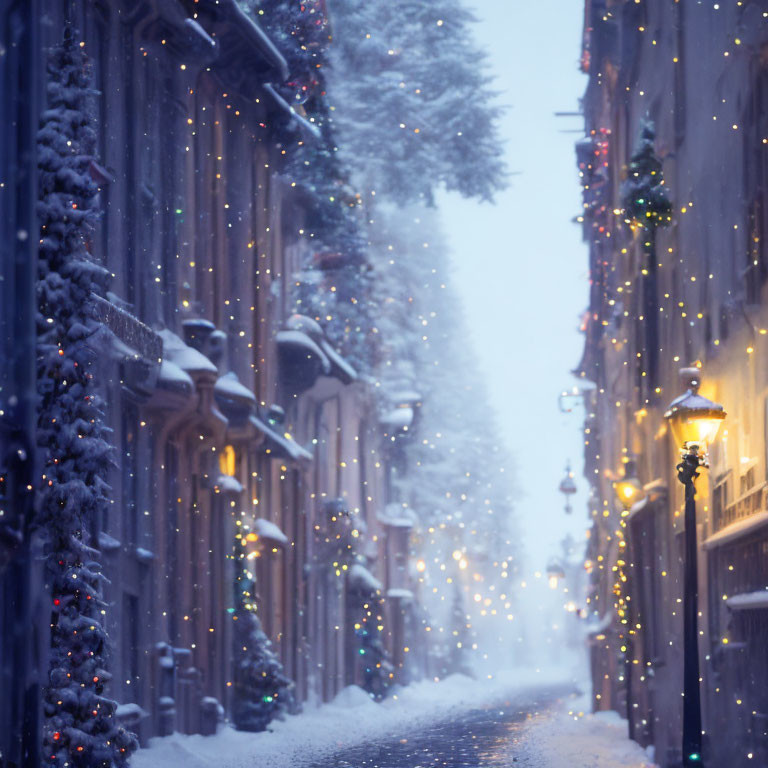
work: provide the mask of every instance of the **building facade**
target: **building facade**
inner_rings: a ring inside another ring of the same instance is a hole
[[[684,2],[587,0],[581,65],[589,80],[583,102],[586,136],[576,147],[584,192],[582,222],[589,249],[590,297],[583,324],[586,348],[577,372],[585,381],[585,473],[591,485],[591,526],[585,564],[590,576],[590,651],[595,709],[615,709],[628,718],[630,737],[653,749],[657,763],[664,767],[681,765],[682,698],[683,492],[674,470],[679,456],[662,417],[669,403],[686,389],[680,368],[701,368],[703,394],[724,405],[729,417],[710,453],[711,468],[698,479],[699,635],[705,764],[742,766],[768,763],[766,676],[764,642],[768,625],[768,535],[766,507],[768,412],[768,308],[765,295],[768,158],[768,29],[764,2],[697,4]],[[654,151],[661,161],[665,189],[672,204],[671,223],[653,230],[627,215],[625,196],[628,168],[645,120],[652,121]],[[643,498],[626,511],[615,499],[612,485],[628,460],[636,460]]]
[[[175,731],[211,733],[231,713],[234,657],[233,622],[238,599],[254,606],[295,688],[295,702],[328,700],[347,684],[365,684],[368,672],[358,650],[368,629],[378,637],[386,679],[405,679],[403,652],[412,597],[409,587],[409,528],[384,514],[390,499],[387,442],[408,423],[380,420],[372,386],[335,350],[316,321],[293,313],[292,285],[314,244],[302,236],[306,203],[284,174],[286,141],[317,141],[317,131],[277,95],[271,84],[287,80],[286,63],[271,41],[235,0],[76,0],[27,19],[38,52],[58,44],[67,13],[93,66],[99,158],[90,169],[99,186],[100,217],[91,247],[92,256],[112,275],[106,297],[96,299],[104,344],[98,369],[116,460],[111,477],[111,510],[91,533],[103,560],[109,636],[113,639],[110,695],[121,703],[118,715],[145,740]],[[1,539],[3,644],[14,642],[4,628],[15,624],[15,527]],[[18,215],[2,224],[34,232],[34,144],[30,145],[27,188],[19,181]],[[43,67],[27,85],[35,97],[23,127],[32,138],[44,94]],[[4,305],[3,360],[11,360],[11,324],[18,301]],[[44,624],[41,662],[29,661],[32,688],[45,683]],[[34,237],[17,246],[34,265]],[[1,404],[18,383],[3,381]],[[4,464],[2,481],[18,482]],[[4,453],[17,443],[3,437]],[[4,268],[15,256],[3,252]],[[10,706],[4,724],[17,716]]]

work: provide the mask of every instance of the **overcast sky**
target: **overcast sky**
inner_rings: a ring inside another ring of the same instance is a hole
[[[576,111],[587,81],[578,69],[584,3],[574,0],[476,0],[474,6],[480,22],[476,27],[477,41],[487,50],[504,104],[510,106],[501,123],[509,169],[520,174],[511,177],[511,188],[490,207],[447,195],[441,201],[445,232],[452,249],[458,287],[504,437],[515,460],[515,472],[521,496],[517,510],[525,536],[528,571],[545,568],[548,557],[559,549],[559,542],[568,530],[582,540],[588,524],[586,483],[582,476],[582,408],[567,416],[558,411],[558,392],[577,383],[569,373],[579,361],[584,339],[578,331],[579,320],[587,302],[587,252],[573,218],[580,210],[580,192],[573,145],[580,135],[561,131],[583,128],[581,117],[554,117],[555,111]],[[567,518],[558,486],[570,458],[580,490],[574,502],[575,514]]]

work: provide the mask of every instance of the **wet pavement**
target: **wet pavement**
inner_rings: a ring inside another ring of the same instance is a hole
[[[368,744],[339,751],[316,762],[307,764],[308,768],[479,768],[487,766],[518,768],[540,768],[541,764],[525,742],[523,732],[529,718],[544,715],[557,699],[572,691],[554,688],[517,694],[510,699],[485,708],[470,711],[457,718],[427,725],[422,728],[376,740]]]

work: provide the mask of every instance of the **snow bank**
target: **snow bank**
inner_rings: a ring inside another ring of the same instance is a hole
[[[474,680],[462,675],[454,675],[438,683],[423,681],[401,689],[381,704],[374,703],[364,691],[354,686],[343,689],[333,702],[317,707],[305,706],[304,713],[270,725],[271,731],[257,734],[238,732],[228,727],[221,728],[215,737],[177,735],[152,739],[150,748],[140,750],[131,761],[132,768],[227,768],[252,768],[256,765],[268,765],[272,768],[298,768],[303,764],[312,764],[326,754],[390,735],[395,738],[433,722],[448,718],[453,714],[470,710],[528,689],[567,685],[572,683],[568,673],[561,670],[526,670],[506,672],[491,679]]]
[[[601,712],[590,715],[590,696],[571,696],[551,710],[535,716],[529,720],[514,751],[515,756],[519,755],[521,746],[531,768],[655,768],[655,764],[638,744],[628,739],[627,723],[616,712]]]

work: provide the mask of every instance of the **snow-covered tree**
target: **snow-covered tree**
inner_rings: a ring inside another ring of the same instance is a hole
[[[446,568],[454,584],[461,586],[462,606],[470,618],[461,641],[466,670],[476,633],[499,636],[497,621],[508,621],[510,599],[506,585],[514,570],[515,539],[511,467],[500,440],[457,297],[453,289],[447,248],[440,235],[440,221],[435,211],[420,205],[402,208],[378,204],[370,229],[375,295],[379,311],[376,324],[381,339],[375,373],[383,412],[393,407],[404,392],[418,395],[421,403],[404,448],[406,465],[393,484],[396,500],[412,508],[419,522],[413,556],[424,564],[420,577],[426,584],[421,593],[432,622],[453,638],[455,619],[453,587],[446,587]],[[450,669],[452,648],[445,650],[444,669]],[[493,606],[484,605],[487,597],[493,598]],[[473,597],[482,591],[482,603]]]
[[[627,171],[627,177],[622,188],[622,201],[628,217],[638,226],[649,231],[661,226],[668,226],[671,222],[672,206],[664,180],[662,163],[655,150],[655,125],[649,118],[642,121],[638,141]]]
[[[364,619],[358,632],[360,642],[359,649],[363,664],[363,687],[373,699],[379,701],[384,699],[392,682],[394,669],[383,642],[382,633],[377,627],[383,620],[383,608],[381,599],[372,598],[370,602],[365,603],[363,607],[367,614]]]
[[[272,644],[264,632],[256,612],[251,608],[241,607],[234,615],[235,670],[233,689],[233,718],[236,729],[246,731],[264,731],[271,721],[289,708],[293,698],[293,683],[286,675],[279,659],[272,649]]]
[[[474,19],[461,0],[446,0],[438,4],[412,0],[367,3],[356,0],[337,0],[333,5],[334,44],[330,51],[328,86],[341,153],[355,172],[360,187],[398,202],[431,201],[434,190],[441,186],[467,196],[489,199],[504,186],[505,176],[496,121],[500,111],[490,87],[485,54],[472,39],[471,28]]]
[[[67,26],[63,43],[52,52],[48,65],[47,105],[38,134],[40,247],[37,292],[37,376],[39,399],[38,436],[43,461],[43,474],[37,502],[39,527],[46,536],[47,578],[51,594],[51,648],[48,685],[44,692],[44,720],[43,749],[46,766],[124,766],[137,745],[134,736],[120,727],[114,715],[117,704],[105,696],[107,644],[98,553],[87,544],[108,503],[106,479],[110,463],[110,448],[92,370],[95,352],[92,343],[98,328],[91,296],[102,285],[105,272],[92,261],[87,250],[95,214],[94,204],[97,188],[90,173],[94,143],[87,58]]]

